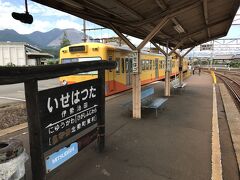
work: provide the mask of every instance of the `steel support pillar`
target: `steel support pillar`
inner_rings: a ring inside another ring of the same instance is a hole
[[[141,117],[141,77],[140,79],[141,71],[140,52],[140,50],[136,50],[135,52],[134,50],[135,55],[135,59],[133,59],[137,65],[137,67],[136,65],[134,70],[133,68],[132,81],[132,89],[133,97],[132,95],[133,109],[133,118],[136,119],[140,119]],[[134,66],[134,64],[132,65]]]
[[[182,85],[183,81],[183,58],[196,46],[194,46],[192,47],[181,56],[182,55],[178,55],[179,61],[179,84]]]
[[[166,69],[165,74],[165,88],[164,95],[166,96],[170,96],[170,71],[167,71]]]
[[[178,56],[179,62],[179,84],[182,85],[183,81],[183,57]]]
[[[132,89],[133,97],[132,95],[133,109],[133,118],[136,119],[140,119],[141,117],[141,88],[140,73],[136,74],[133,74],[132,77]]]
[[[168,55],[168,42],[167,44],[166,50],[166,54],[165,58],[166,56],[165,65],[165,88],[164,95],[166,96],[170,96],[170,77],[171,73],[170,68],[171,70],[170,66],[170,63],[172,63],[168,61],[170,61],[169,54],[172,55],[169,53]]]

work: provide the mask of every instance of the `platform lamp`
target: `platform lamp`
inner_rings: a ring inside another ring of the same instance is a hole
[[[28,11],[27,0],[25,0],[25,6],[26,10],[25,13],[22,13],[12,12],[12,17],[17,20],[21,21],[23,23],[32,24],[33,20],[33,16],[31,14],[30,15]]]

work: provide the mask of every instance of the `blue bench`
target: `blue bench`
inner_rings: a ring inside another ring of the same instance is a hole
[[[175,79],[171,81],[172,87],[175,89],[173,90],[178,89],[184,89],[184,87],[188,84],[184,83],[180,84],[180,83],[179,79]]]
[[[164,106],[165,102],[169,99],[165,98],[157,98],[153,97],[154,93],[154,88],[152,87],[150,87],[141,91],[141,108],[150,109],[155,109],[156,114],[156,118],[158,114],[158,110],[163,104]],[[132,101],[127,102],[129,103],[127,103],[123,105],[129,107],[127,108],[132,108]]]

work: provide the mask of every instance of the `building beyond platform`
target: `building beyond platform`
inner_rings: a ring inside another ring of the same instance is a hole
[[[28,65],[33,66],[38,65],[42,65],[46,59],[53,58],[53,55],[46,53],[41,52],[41,49],[38,48],[24,42],[0,42],[0,66],[24,66]]]

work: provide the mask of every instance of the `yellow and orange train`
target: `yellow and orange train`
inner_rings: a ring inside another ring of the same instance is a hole
[[[88,61],[98,60],[102,60],[117,61],[117,66],[115,70],[109,70],[105,71],[105,79],[106,85],[105,92],[106,96],[114,94],[131,88],[131,80],[132,58],[131,53],[132,53],[129,49],[125,49],[120,47],[116,47],[111,45],[99,43],[82,43],[78,44],[72,45],[62,48],[60,51],[60,63],[66,63]],[[142,85],[156,81],[161,80],[165,78],[165,56],[158,54],[149,53],[141,53],[140,57],[141,61],[141,69],[142,67],[141,76],[141,83]],[[74,83],[88,80],[93,79],[97,77],[97,71],[93,71],[85,73],[81,73],[73,75],[60,77],[61,84],[70,84]],[[171,69],[171,76],[176,76],[179,72],[179,64],[178,60],[174,57],[172,57]],[[184,58],[183,63],[183,71],[187,71],[188,65],[188,60]]]

